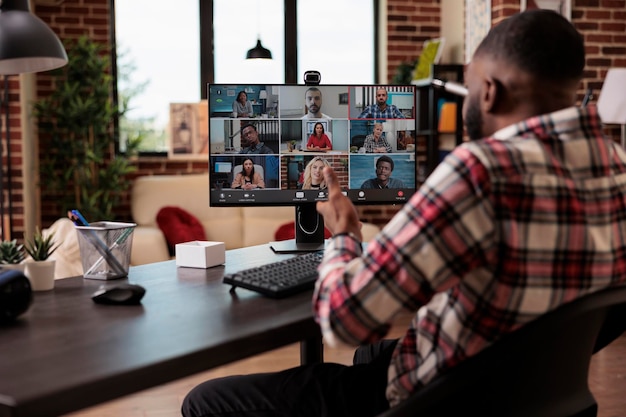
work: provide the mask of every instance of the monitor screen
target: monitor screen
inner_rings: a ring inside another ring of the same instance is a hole
[[[415,137],[416,87],[411,85],[320,85],[316,86],[264,84],[208,84],[210,205],[215,206],[273,206],[277,205],[310,206],[318,201],[327,199],[327,190],[320,173],[324,166],[330,166],[335,171],[345,195],[355,204],[404,204],[416,191],[416,152]]]

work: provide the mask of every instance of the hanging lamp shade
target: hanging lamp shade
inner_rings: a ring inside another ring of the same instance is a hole
[[[67,63],[68,59],[66,52],[59,38],[42,20],[30,12],[29,0],[2,0],[0,7],[0,74],[6,75],[46,71],[61,67]]]
[[[259,38],[255,47],[247,51],[246,59],[272,59],[272,56],[271,51],[263,47],[260,40]]]

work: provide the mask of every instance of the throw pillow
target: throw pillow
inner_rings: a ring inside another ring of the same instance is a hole
[[[206,236],[204,228],[198,219],[193,215],[180,207],[172,206],[165,206],[158,211],[156,221],[159,227],[165,236],[171,257],[175,254],[175,244],[199,240],[200,241],[206,241]]]

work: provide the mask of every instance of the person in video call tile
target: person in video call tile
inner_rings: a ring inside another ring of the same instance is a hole
[[[372,134],[367,135],[364,141],[364,146],[366,153],[384,153],[391,152],[392,148],[383,135],[383,127],[382,123],[375,123]]]
[[[231,188],[238,189],[248,190],[257,189],[261,189],[265,188],[264,180],[260,174],[255,172],[254,167],[254,162],[250,158],[246,158],[242,165],[242,171],[237,173],[235,178],[232,183]]]
[[[365,181],[361,186],[362,189],[383,189],[404,188],[404,184],[401,180],[391,177],[394,167],[393,159],[387,156],[380,156],[376,162],[376,178],[372,178]]]
[[[232,107],[233,111],[233,116],[238,118],[247,117],[253,117],[253,108],[251,102],[248,101],[246,92],[242,90],[237,95],[237,99],[233,103]]]
[[[247,124],[242,128],[241,132],[242,144],[242,148],[239,154],[272,154],[274,153],[271,148],[267,147],[264,143],[259,141],[259,136],[256,127],[252,124]]]
[[[331,167],[330,163],[324,158],[318,156],[313,158],[307,165],[304,172],[302,189],[323,189],[327,188],[326,182],[325,182],[323,174],[323,170],[326,166]]]
[[[321,112],[323,99],[322,98],[322,92],[316,87],[309,87],[305,92],[305,106],[307,110],[306,114],[301,119],[311,119],[322,118],[329,119],[331,117]]]
[[[391,104],[387,105],[388,94],[386,88],[378,88],[376,92],[376,103],[366,107],[358,117],[359,118],[393,119],[404,119],[405,117],[395,105]]]
[[[308,150],[319,151],[323,151],[332,150],[332,145],[329,138],[325,133],[324,127],[322,123],[318,122],[314,126],[314,131],[310,136],[306,145]]]

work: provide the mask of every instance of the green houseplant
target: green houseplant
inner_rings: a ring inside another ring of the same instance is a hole
[[[69,60],[66,66],[51,73],[54,85],[50,94],[34,104],[34,115],[37,119],[42,152],[40,167],[40,179],[43,199],[55,202],[61,214],[71,209],[79,209],[88,219],[112,219],[114,210],[131,184],[127,175],[135,170],[131,157],[140,140],[128,142],[126,155],[116,153],[116,138],[114,122],[121,114],[113,100],[113,80],[111,76],[108,56],[101,45],[84,36],[76,40],[65,42]]]
[[[56,250],[61,245],[56,245],[53,232],[44,237],[39,228],[37,228],[32,238],[28,239],[24,246],[25,250],[32,259],[32,262],[26,262],[26,276],[30,279],[31,286],[34,291],[44,291],[54,289],[55,269],[55,260],[48,259]]]
[[[45,261],[55,252],[59,245],[55,245],[54,233],[51,233],[46,236],[43,235],[39,228],[37,228],[32,238],[28,240],[25,245],[25,250],[34,261]]]
[[[9,240],[0,242],[0,266],[3,268],[15,268],[23,270],[23,265],[20,265],[25,257],[24,246],[18,243],[16,239],[14,239],[9,241]]]

